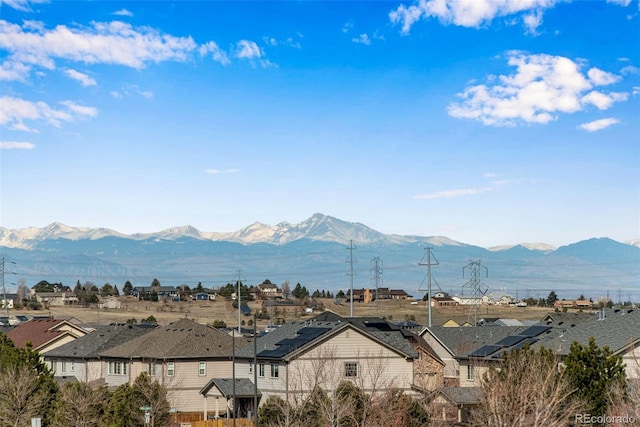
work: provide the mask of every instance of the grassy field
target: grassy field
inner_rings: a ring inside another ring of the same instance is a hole
[[[140,301],[130,297],[121,297],[123,305],[121,309],[101,309],[76,306],[52,307],[47,310],[35,311],[13,310],[10,314],[50,315],[54,317],[72,316],[84,323],[106,324],[113,322],[124,322],[134,317],[138,322],[150,316],[154,316],[159,324],[165,325],[180,318],[190,318],[202,323],[211,323],[217,320],[221,320],[231,327],[236,326],[238,321],[238,311],[232,307],[232,303],[221,298],[215,301],[167,302],[169,303]],[[374,302],[368,304],[354,303],[354,316],[382,316],[394,321],[403,321],[411,318],[423,325],[427,325],[428,309],[425,302],[421,301],[417,304],[412,304],[407,300],[381,300],[378,305]],[[529,307],[523,308],[499,306],[480,306],[477,311],[477,318],[488,317],[526,319],[540,320],[546,313],[553,310],[548,308]],[[432,308],[432,321],[434,325],[439,325],[451,319],[461,323],[474,320],[473,308],[466,306]],[[320,299],[326,309],[346,317],[350,315],[350,303],[346,301],[337,306],[332,299]],[[316,314],[307,314],[296,317],[284,316],[287,321],[309,318]],[[248,302],[252,311],[261,309],[261,302]],[[259,330],[271,322],[267,320],[258,320]],[[248,321],[254,317],[241,315],[242,320]]]

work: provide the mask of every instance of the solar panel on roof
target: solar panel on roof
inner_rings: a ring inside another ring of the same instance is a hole
[[[528,328],[524,331],[519,334],[528,337],[533,337],[537,336],[550,329],[552,328],[549,326],[543,326],[535,325]]]
[[[469,357],[485,357],[493,353],[501,348],[501,347],[494,345],[486,345],[481,347],[473,352],[469,354]]]
[[[525,339],[527,337],[520,335],[511,335],[513,336],[508,336],[495,343],[496,346],[505,347],[509,347],[516,344],[521,341]]]
[[[539,340],[535,338],[527,338],[527,339],[519,343],[512,349],[517,350],[524,348],[528,343],[530,345],[535,343]]]

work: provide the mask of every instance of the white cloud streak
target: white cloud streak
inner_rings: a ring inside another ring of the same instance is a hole
[[[68,69],[64,71],[67,76],[75,80],[80,82],[82,86],[86,87],[91,86],[95,86],[97,83],[95,79],[86,74],[77,71],[72,69]]]
[[[241,169],[235,169],[231,168],[233,169],[223,169],[225,170],[219,169],[206,169],[205,172],[207,174],[219,175],[220,174],[232,174],[239,173]]]
[[[619,123],[619,120],[614,118],[604,118],[606,119],[601,119],[579,125],[578,128],[586,131],[591,132],[599,131],[608,127]]]
[[[414,198],[417,199],[430,199],[451,198],[455,198],[463,196],[474,195],[483,193],[493,191],[493,187],[486,186],[484,187],[477,187],[473,188],[457,189],[445,190],[432,193],[423,194],[415,195]]]
[[[246,40],[241,40],[236,43],[236,50],[235,57],[243,59],[253,59],[262,57],[262,51],[256,43],[252,41]]]
[[[124,22],[116,21],[106,23],[94,22],[88,27],[71,27],[59,25],[52,29],[46,29],[43,23],[31,21],[20,25],[0,20],[0,49],[10,53],[2,65],[3,72],[2,77],[6,80],[24,79],[32,67],[55,69],[55,59],[61,59],[75,61],[87,64],[114,64],[140,69],[144,68],[147,63],[167,61],[186,61],[197,46],[191,37],[177,37],[165,34],[148,27],[136,28]]]
[[[448,113],[453,117],[477,120],[486,125],[502,126],[514,125],[521,122],[543,124],[557,119],[559,113],[573,113],[584,109],[592,105],[602,110],[610,108],[614,103],[626,100],[629,94],[621,92],[612,92],[606,93],[600,90],[591,90],[596,86],[608,85],[619,80],[617,76],[592,67],[588,73],[588,78],[580,70],[580,65],[568,58],[544,54],[530,55],[516,51],[507,54],[509,66],[516,67],[516,73],[489,79],[490,84],[471,85],[457,95],[462,101],[451,103],[448,107]]]
[[[9,129],[31,132],[37,132],[37,130],[29,127],[25,124],[25,121],[42,121],[59,128],[63,122],[72,122],[82,118],[95,117],[98,112],[95,108],[80,105],[72,101],[64,101],[60,103],[64,108],[53,108],[43,101],[33,102],[8,96],[4,96],[0,98],[0,125],[5,126]]]
[[[210,41],[200,46],[199,51],[200,55],[204,57],[210,54],[213,60],[223,65],[227,65],[231,63],[226,52],[219,47],[214,41]]]
[[[13,149],[29,150],[35,148],[35,144],[29,142],[7,141],[0,141],[0,149],[8,150]]]
[[[0,6],[6,5],[20,11],[24,12],[28,12],[32,11],[30,4],[36,4],[49,3],[49,0],[0,0]]]
[[[371,40],[367,34],[366,33],[362,33],[364,34],[361,34],[357,37],[352,38],[352,42],[367,45],[371,45]]]
[[[124,9],[121,9],[112,13],[113,15],[120,16],[132,17],[133,15],[133,13],[132,12],[128,10],[123,8]]]
[[[495,18],[525,13],[523,21],[528,33],[535,34],[538,27],[542,22],[544,10],[555,6],[560,0],[525,0],[521,1],[507,0],[418,0],[408,7],[404,3],[389,13],[389,18],[392,23],[400,25],[402,34],[408,34],[414,24],[422,19],[437,18],[445,25],[452,24],[458,26],[478,28],[488,24]]]

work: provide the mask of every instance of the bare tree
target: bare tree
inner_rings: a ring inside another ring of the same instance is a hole
[[[66,382],[60,389],[60,397],[54,420],[54,426],[67,427],[65,426],[88,427],[94,427],[99,425],[101,417],[103,403],[107,400],[108,394],[106,387],[102,386],[93,388],[87,382]]]
[[[284,281],[281,286],[282,294],[284,299],[288,299],[291,293],[290,284],[288,280]]]
[[[481,382],[483,396],[480,406],[473,414],[473,423],[478,426],[513,427],[527,426],[536,427],[558,427],[567,425],[582,408],[577,400],[571,398],[573,392],[563,370],[558,368],[558,359],[550,350],[541,349],[537,352],[527,348],[508,353],[499,368],[491,366]]]
[[[30,424],[30,419],[39,416],[46,400],[44,395],[44,391],[39,388],[39,384],[38,373],[26,364],[18,366],[10,366],[2,370],[0,377],[0,425],[7,426],[21,427]]]

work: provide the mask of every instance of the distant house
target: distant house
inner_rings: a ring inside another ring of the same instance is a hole
[[[201,301],[215,301],[216,296],[214,293],[200,292],[201,293],[196,293],[191,296],[192,300]]]
[[[554,307],[559,309],[570,308],[577,308],[588,309],[593,307],[593,303],[588,300],[566,300],[558,300],[554,302]]]
[[[17,294],[13,294],[7,293],[6,296],[6,300],[4,294],[0,295],[0,309],[7,309],[5,308],[13,309],[16,302],[18,298]]]
[[[436,307],[457,306],[459,304],[453,298],[446,296],[444,296],[438,297],[435,296],[431,298],[431,307]]]
[[[157,301],[167,299],[174,299],[178,298],[178,289],[174,286],[137,286],[132,289],[131,295],[141,300],[148,300]]]
[[[277,300],[266,300],[262,302],[262,310],[268,313],[272,313],[275,315],[276,311],[283,314],[294,315],[299,315],[303,311],[303,307],[301,302],[297,300],[293,300],[285,299],[280,300],[276,299]]]
[[[460,305],[481,305],[482,303],[482,299],[480,298],[475,297],[453,296],[452,299],[458,303]]]
[[[111,296],[108,297],[101,297],[100,296],[99,301],[96,305],[99,309],[118,309],[122,308],[122,303],[117,297]]]
[[[362,289],[353,289],[353,301],[360,303],[368,303],[374,300],[376,291],[368,289],[360,288]],[[351,299],[351,290],[346,291],[346,299],[350,301]]]
[[[254,298],[260,299],[283,298],[282,290],[278,288],[278,286],[268,281],[266,281],[253,288],[254,292]]]
[[[66,305],[77,304],[79,301],[75,294],[70,290],[68,291],[42,292],[36,292],[35,295],[36,300],[41,304],[46,307],[51,306],[62,306]]]
[[[89,331],[67,320],[55,319],[31,319],[16,326],[11,330],[7,332],[7,336],[11,339],[16,347],[26,348],[28,346],[42,354],[74,340],[87,334]]]

